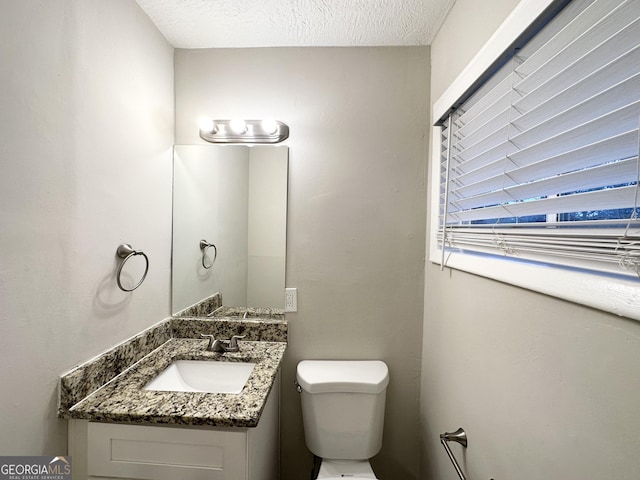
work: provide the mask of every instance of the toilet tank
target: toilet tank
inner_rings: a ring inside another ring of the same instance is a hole
[[[296,377],[300,390],[305,437],[307,446],[312,453],[321,458],[343,460],[362,460],[370,458],[378,453],[382,443],[386,390],[389,380],[387,365],[381,361],[351,361],[305,360],[298,364]]]

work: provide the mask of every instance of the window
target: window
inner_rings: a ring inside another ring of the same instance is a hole
[[[500,267],[496,262],[512,262],[510,278],[518,275],[518,268],[545,267],[545,271],[536,275],[555,275],[559,269],[549,270],[550,265],[561,268],[571,275],[601,275],[640,294],[640,190],[639,140],[640,120],[640,0],[574,0],[570,2],[547,2],[534,24],[513,30],[501,42],[512,47],[505,52],[485,47],[483,62],[494,61],[481,80],[470,76],[452,85],[453,90],[469,85],[457,98],[449,90],[433,109],[439,120],[433,137],[440,140],[433,172],[437,211],[432,213],[431,261],[472,271],[465,264],[483,264],[474,272],[493,277],[489,271]],[[523,22],[535,2],[523,1],[508,22]],[[487,59],[486,51],[498,51],[493,60]],[[520,284],[532,282],[507,279],[511,283]],[[474,256],[482,260],[464,259]]]

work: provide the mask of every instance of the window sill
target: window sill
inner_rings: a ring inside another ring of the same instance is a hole
[[[625,317],[640,320],[640,280],[622,278],[603,274],[592,273],[549,265],[479,254],[452,252],[445,255],[445,266],[502,282]],[[441,250],[431,250],[430,261],[437,264],[441,264]]]

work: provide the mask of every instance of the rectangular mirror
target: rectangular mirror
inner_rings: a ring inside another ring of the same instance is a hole
[[[288,156],[288,147],[259,145],[176,145],[174,149],[173,188],[172,287],[172,313],[176,314],[218,294],[227,311],[241,312],[249,307],[254,311],[272,311],[281,315],[284,305]],[[214,246],[200,249],[202,240]],[[201,315],[210,316],[214,312],[201,310]]]

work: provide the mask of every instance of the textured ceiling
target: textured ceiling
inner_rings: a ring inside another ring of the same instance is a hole
[[[271,47],[286,46],[405,46],[430,44],[455,0],[136,0],[172,45],[178,48]]]

